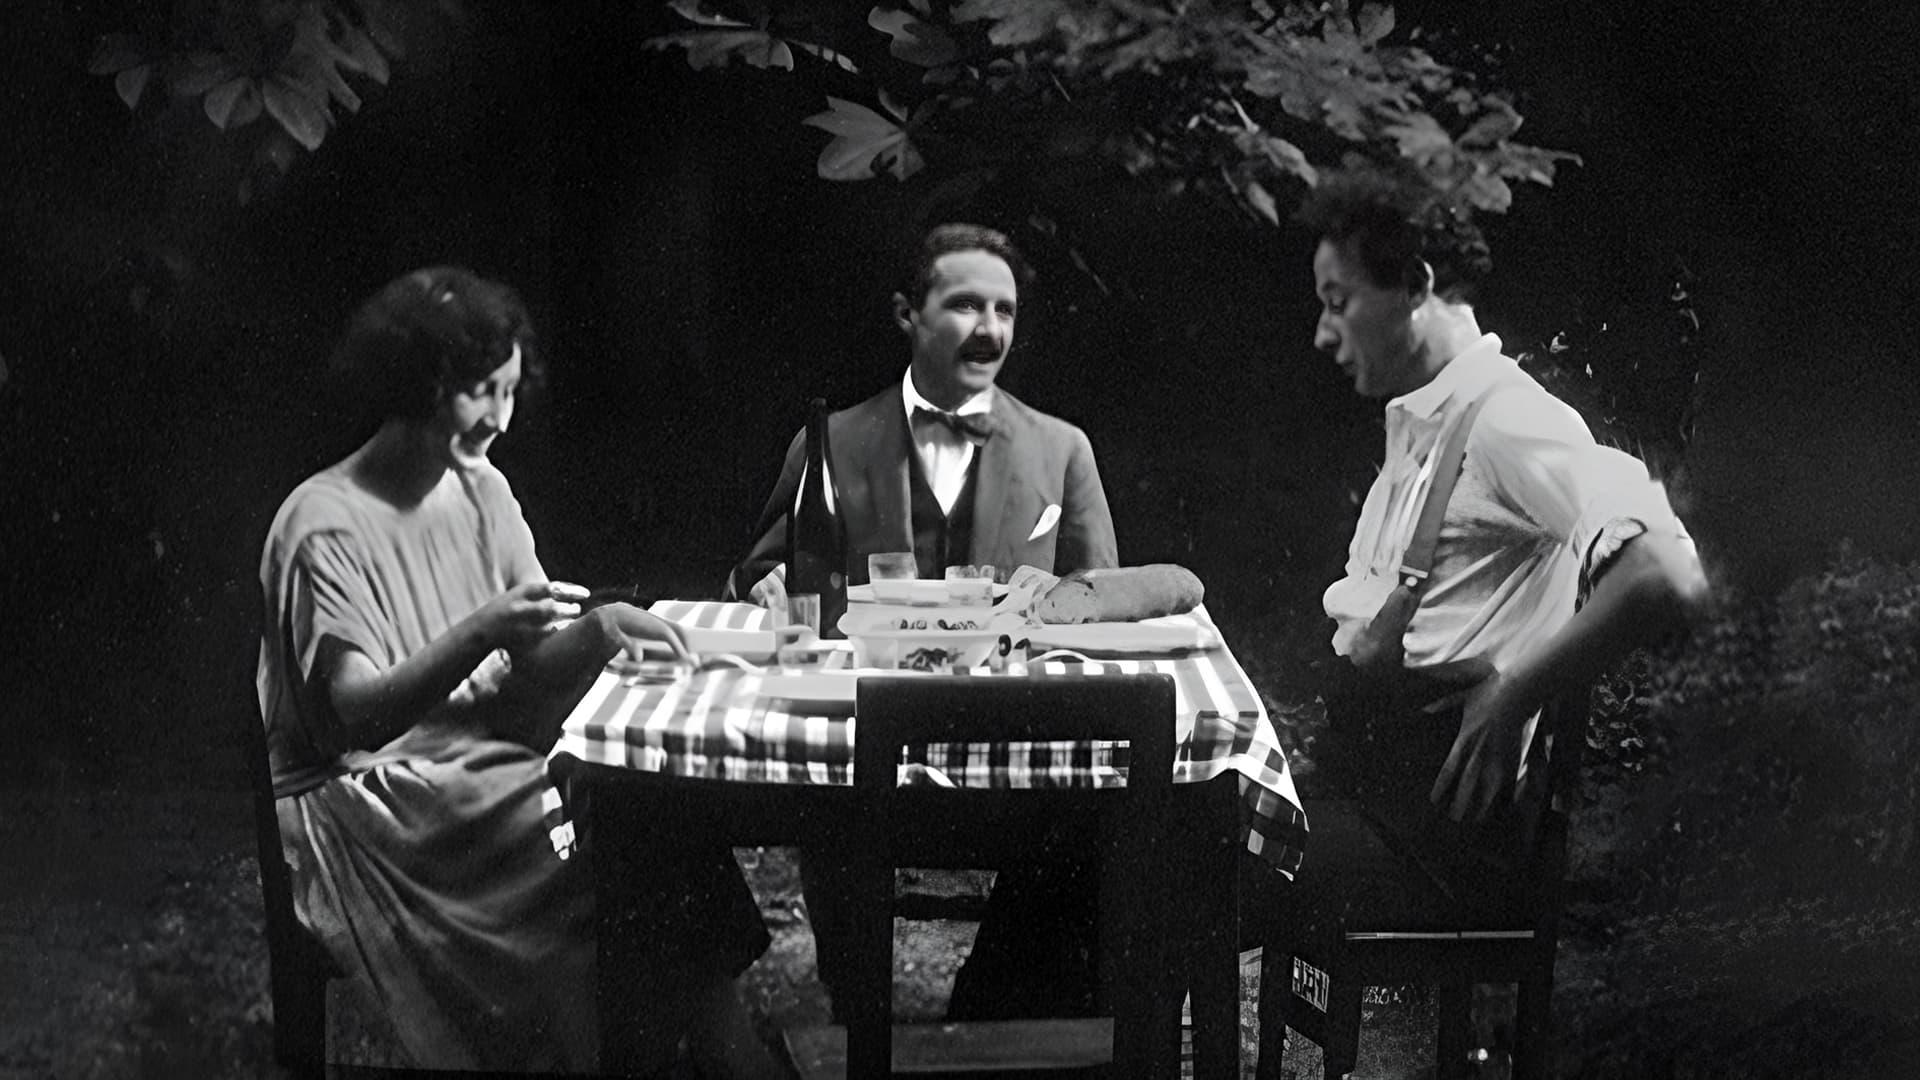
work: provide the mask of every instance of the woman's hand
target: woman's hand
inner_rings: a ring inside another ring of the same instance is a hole
[[[695,660],[681,626],[625,603],[614,603],[595,609],[594,615],[606,621],[607,630],[619,643],[619,648],[636,661],[644,659],[648,643],[657,643],[655,647],[664,646],[676,659],[692,664]]]
[[[483,639],[489,647],[518,652],[541,641],[553,630],[579,616],[581,609],[580,604],[589,594],[589,590],[571,583],[554,581],[535,581],[516,586],[499,595],[475,612],[474,619]]]

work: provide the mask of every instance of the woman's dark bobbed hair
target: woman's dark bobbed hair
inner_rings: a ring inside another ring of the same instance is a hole
[[[523,390],[537,385],[541,370],[534,332],[525,306],[514,289],[455,265],[419,269],[397,278],[363,303],[350,321],[333,354],[330,367],[348,381],[354,399],[382,417],[416,420],[431,416],[445,389],[481,380],[510,359],[517,344],[521,353]]]

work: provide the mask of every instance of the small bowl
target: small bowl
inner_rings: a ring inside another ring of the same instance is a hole
[[[853,645],[856,666],[865,668],[932,671],[948,671],[986,665],[1004,631],[986,618],[948,610],[911,610],[906,614],[884,613],[878,610],[858,612],[850,608],[837,625]]]

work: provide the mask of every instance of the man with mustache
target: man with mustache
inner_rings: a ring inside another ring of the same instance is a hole
[[[1024,564],[1057,574],[1118,564],[1113,526],[1090,443],[1080,428],[1031,408],[995,383],[1013,341],[1019,282],[1027,274],[1020,255],[1002,233],[971,224],[944,224],[930,230],[920,245],[906,290],[894,296],[894,319],[911,344],[911,363],[901,382],[829,418],[830,474],[846,538],[849,585],[866,583],[868,553],[913,550],[920,578],[941,579],[948,564],[993,565],[1004,576]],[[804,438],[796,434],[756,530],[758,540],[730,577],[726,596],[762,601],[784,575],[785,527],[804,467]]]
[[[1004,234],[973,224],[942,224],[922,238],[904,291],[894,295],[894,318],[911,345],[911,363],[900,382],[828,419],[828,473],[845,537],[848,584],[866,583],[868,553],[912,550],[920,579],[941,579],[948,564],[993,565],[1001,579],[1024,564],[1059,575],[1119,564],[1113,525],[1089,440],[1078,427],[1033,409],[994,384],[1012,344],[1024,261]],[[1080,953],[1091,937],[1091,907],[1097,891],[1087,864],[1065,855],[1039,869],[1015,868],[1000,872],[973,950],[957,977],[949,1015],[956,1019],[1051,1015],[1090,1008],[1090,972]],[[727,598],[775,604],[784,594],[784,536],[805,463],[804,434],[796,434],[757,528],[758,540],[728,581]],[[843,873],[834,850],[809,848],[802,855],[803,880],[822,981],[832,993],[844,986],[849,907]]]

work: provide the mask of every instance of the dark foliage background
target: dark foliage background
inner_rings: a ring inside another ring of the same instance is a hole
[[[696,72],[637,43],[672,22],[651,4],[487,5],[419,40],[390,82],[280,181],[195,115],[131,118],[107,83],[80,68],[97,34],[125,28],[137,6],[28,3],[14,10],[3,187],[13,257],[0,285],[5,543],[4,580],[17,734],[75,769],[153,757],[121,722],[137,703],[192,702],[161,743],[220,743],[208,718],[245,706],[255,553],[274,504],[297,479],[349,449],[367,429],[319,366],[350,305],[397,272],[429,261],[460,260],[521,285],[546,334],[555,379],[500,447],[555,573],[599,584],[667,573],[681,588],[711,591],[740,547],[775,458],[810,394],[851,402],[896,373],[901,351],[884,318],[898,225],[932,210],[911,184],[830,184],[810,174],[821,134],[797,122],[815,109],[781,72]],[[1398,16],[1488,51],[1497,80],[1517,89],[1531,139],[1583,153],[1554,191],[1526,190],[1494,228],[1498,275],[1482,309],[1516,349],[1571,343],[1599,389],[1588,405],[1676,472],[1706,556],[1721,578],[1767,593],[1849,535],[1862,554],[1911,555],[1914,520],[1915,382],[1907,372],[1916,231],[1910,154],[1893,134],[1914,115],[1914,92],[1894,76],[1896,16],[1839,20],[1745,4],[1646,4],[1583,12],[1529,4],[1402,4]],[[1028,226],[1018,191],[950,208],[1013,229],[1041,267],[1007,384],[1086,426],[1100,450],[1127,560],[1181,559],[1215,585],[1212,606],[1228,625],[1310,605],[1335,562],[1353,494],[1369,476],[1374,416],[1311,351],[1305,252],[1287,230],[1260,230],[1205,200],[1167,204],[1116,175],[1091,182],[1059,225],[1101,277],[1080,273],[1062,243]],[[56,658],[109,655],[139,676],[76,688],[36,676]],[[1680,346],[1676,282],[1700,331]],[[233,192],[250,175],[257,193],[243,206]]]

